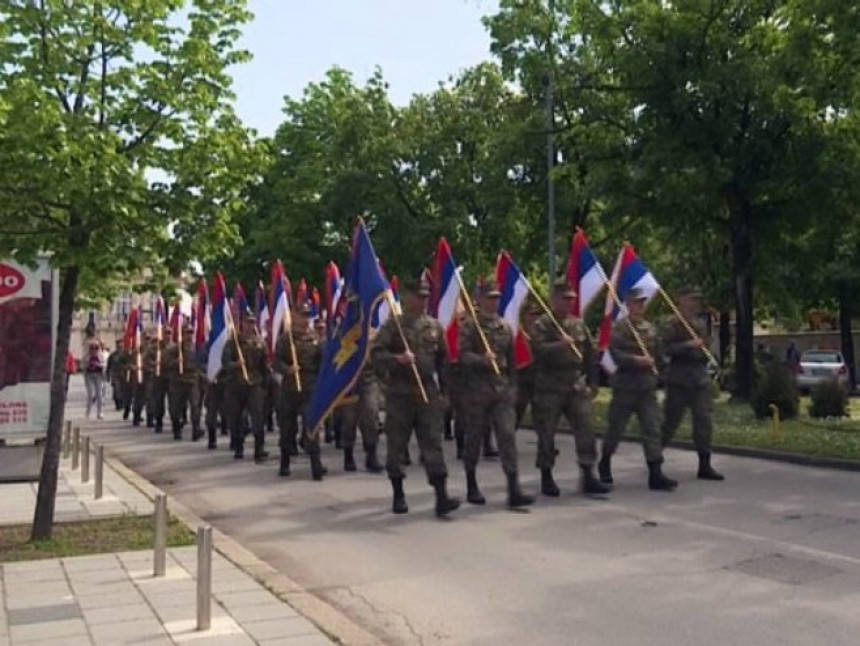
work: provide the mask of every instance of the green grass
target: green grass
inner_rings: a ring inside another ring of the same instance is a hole
[[[55,524],[51,540],[30,541],[31,525],[19,525],[0,527],[0,562],[7,562],[78,556],[92,554],[151,549],[153,545],[154,532],[152,516],[124,515],[105,519]],[[167,541],[169,548],[195,544],[195,536],[180,520],[170,517],[168,525]]]
[[[774,433],[770,419],[758,420],[748,403],[731,403],[724,392],[715,402],[713,421],[714,427],[712,441],[714,445],[770,449],[810,456],[860,460],[860,400],[851,399],[851,417],[840,420],[822,420],[809,418],[809,397],[802,397],[798,419],[781,421],[779,432]],[[600,432],[607,427],[606,415],[612,390],[603,388],[594,403],[595,427]],[[692,432],[690,417],[688,412],[676,435],[677,440],[691,440]],[[635,418],[629,424],[625,437],[636,438],[640,435]],[[525,423],[530,426],[530,419],[527,413]],[[561,425],[566,428],[566,422]]]

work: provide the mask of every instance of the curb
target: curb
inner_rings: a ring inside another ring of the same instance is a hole
[[[339,644],[347,644],[351,646],[384,646],[383,642],[358,625],[341,612],[256,556],[226,534],[213,527],[213,546],[223,556],[319,628],[325,635]],[[118,474],[152,500],[164,492],[131,469],[112,454],[106,453],[105,460]],[[183,522],[193,533],[199,525],[212,525],[199,517],[172,496],[167,496],[169,511]]]

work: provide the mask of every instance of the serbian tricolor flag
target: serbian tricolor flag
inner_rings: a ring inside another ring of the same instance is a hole
[[[450,361],[457,361],[459,356],[458,347],[459,322],[458,315],[458,304],[460,296],[460,285],[457,267],[447,241],[443,236],[438,243],[434,266],[432,295],[435,315],[445,331],[449,357]]]
[[[582,319],[588,307],[605,285],[606,275],[597,258],[590,247],[584,231],[577,227],[571,245],[567,268],[567,276],[568,284],[576,291],[576,297],[572,303],[571,314]]]
[[[167,315],[165,302],[163,297],[160,294],[156,299],[154,311],[154,322],[156,330],[156,337],[158,341],[164,340],[164,330],[167,325]]]
[[[325,310],[327,314],[327,320],[332,322],[336,310],[337,302],[342,291],[343,282],[341,276],[339,268],[334,261],[330,261],[325,268],[325,282],[324,286]]]
[[[210,382],[214,381],[221,368],[223,351],[229,337],[229,327],[231,320],[228,300],[226,296],[226,285],[222,275],[219,271],[214,278],[211,313],[211,323],[208,342],[209,353],[208,355],[207,376]]]
[[[180,303],[177,301],[175,304],[170,317],[170,328],[172,339],[177,342],[181,339],[181,329],[183,325],[183,315],[181,311]]]
[[[197,297],[193,307],[192,314],[195,344],[195,348],[199,350],[206,344],[210,322],[209,301],[208,289],[205,279],[201,279],[198,284]]]
[[[284,271],[281,261],[277,259],[272,267],[270,308],[271,312],[269,342],[269,351],[273,355],[278,340],[283,330],[290,328],[292,324],[290,305],[289,301],[291,292],[289,281]]]
[[[309,300],[310,310],[310,314],[309,319],[312,324],[316,322],[320,315],[321,301],[320,293],[316,287],[314,287],[311,292],[311,296]]]
[[[234,320],[240,320],[246,314],[251,311],[245,291],[241,283],[237,283],[234,287],[233,296]]]
[[[296,296],[296,306],[300,306],[308,302],[309,298],[308,287],[306,281],[303,277],[299,283]]]
[[[615,264],[610,280],[613,289],[607,291],[603,319],[601,324],[598,342],[598,348],[603,351],[600,362],[604,369],[610,373],[614,373],[617,367],[608,349],[612,327],[615,321],[625,318],[628,314],[624,301],[631,289],[638,288],[644,292],[649,301],[659,289],[660,285],[641,259],[637,255],[632,245],[625,242]],[[613,296],[613,292],[617,297],[617,303]]]
[[[126,350],[139,349],[142,337],[142,323],[140,306],[131,309],[127,323],[126,329],[123,338],[123,348]]]
[[[255,296],[255,313],[258,329],[262,337],[266,340],[268,332],[268,325],[270,314],[264,285],[262,281],[258,281]]]
[[[533,355],[524,331],[520,324],[520,317],[521,309],[531,290],[528,280],[514,262],[507,251],[502,251],[497,258],[496,273],[496,278],[501,294],[498,305],[498,314],[510,325],[514,338],[514,361],[517,369],[523,368],[533,362]]]

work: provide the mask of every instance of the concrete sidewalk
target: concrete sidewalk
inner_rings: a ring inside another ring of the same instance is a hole
[[[307,619],[224,556],[213,549],[212,566],[211,629],[196,631],[196,589],[197,547],[169,549],[165,577],[153,577],[153,550],[0,564],[0,646],[116,646],[121,645],[150,646],[192,643],[196,646],[240,646],[249,645],[320,646],[334,643]],[[90,481],[82,484],[80,468],[72,470],[70,457],[60,461],[55,519],[57,523],[132,514],[147,515],[153,514],[153,499],[143,493],[153,487],[106,458],[104,465],[103,498],[94,500],[94,458],[90,463]],[[32,523],[38,482],[26,483],[0,483],[0,525]],[[81,393],[73,387],[67,417],[80,423],[82,437],[105,423],[83,419]]]

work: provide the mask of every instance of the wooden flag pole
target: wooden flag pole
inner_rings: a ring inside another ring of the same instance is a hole
[[[461,297],[465,302],[470,315],[475,325],[483,345],[486,353],[489,354],[491,351],[487,338],[478,320],[476,311],[469,295],[465,287],[459,272],[455,269],[455,273],[459,285]],[[502,374],[494,357],[491,363],[494,372],[497,376]]]
[[[297,391],[302,393],[302,387],[299,369],[300,367],[298,361],[296,348],[292,328],[287,319],[286,312],[283,321],[283,327],[288,337],[289,347],[292,363],[296,370],[294,376],[296,383]]]
[[[563,335],[567,334],[547,304],[538,293],[531,284],[530,281],[526,281],[527,284],[532,295],[546,314],[547,314],[559,333]],[[570,347],[573,351],[579,360],[583,360],[583,355],[573,340],[571,340]]]
[[[239,360],[241,370],[246,383],[249,383],[249,378],[246,363],[239,342],[238,335],[229,306],[225,308],[228,315],[229,321],[227,322],[231,330],[234,342],[236,346],[237,356]]]
[[[386,292],[386,299],[389,305],[390,315],[394,320],[400,337],[406,352],[412,353],[402,327],[401,321],[390,292],[390,290]],[[430,403],[425,388],[416,364],[413,362],[411,365],[413,374],[421,395],[422,399],[425,404]]]

